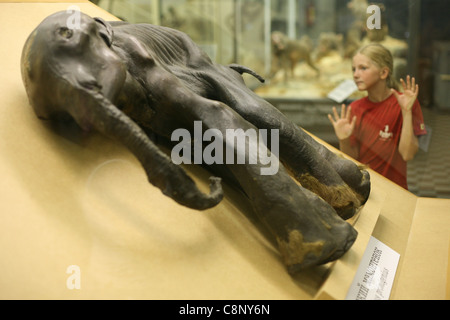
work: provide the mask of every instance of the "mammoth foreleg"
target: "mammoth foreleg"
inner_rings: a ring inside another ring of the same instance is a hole
[[[117,140],[126,146],[136,157],[140,162],[147,174],[149,182],[160,189],[163,193],[182,205],[186,206],[193,209],[204,210],[212,207],[218,204],[223,198],[223,194],[220,178],[211,177],[210,182],[210,194],[204,194],[197,187],[195,183],[180,166],[175,165],[168,156],[158,149],[139,126],[126,115],[112,104],[99,93],[91,90],[83,90],[78,93],[83,103],[89,103],[91,107],[79,117],[76,113],[73,116],[78,123],[83,126],[87,125],[105,135]]]

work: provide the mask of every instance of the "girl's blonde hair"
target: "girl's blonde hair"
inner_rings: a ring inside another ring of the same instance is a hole
[[[399,90],[399,86],[393,75],[394,66],[393,65],[393,57],[390,51],[382,45],[377,43],[372,43],[362,47],[356,51],[355,55],[359,53],[360,54],[364,55],[370,59],[381,68],[388,67],[389,71],[388,77],[386,79],[386,83],[389,88],[392,88],[398,91]]]

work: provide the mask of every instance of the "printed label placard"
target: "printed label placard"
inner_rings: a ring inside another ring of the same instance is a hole
[[[346,297],[347,300],[388,300],[389,298],[400,256],[399,254],[375,238],[371,237],[363,256],[354,279]]]
[[[338,103],[340,103],[346,99],[358,89],[354,81],[349,79],[344,81],[340,84],[327,95],[327,97],[333,100]]]

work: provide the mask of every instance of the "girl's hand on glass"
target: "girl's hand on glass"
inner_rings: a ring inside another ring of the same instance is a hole
[[[351,117],[351,106],[346,107],[343,103],[341,107],[341,113],[339,117],[336,107],[333,107],[333,116],[330,114],[327,115],[334,128],[336,135],[339,140],[344,140],[349,138],[353,132],[356,124],[356,116]]]
[[[403,88],[403,93],[402,95],[398,94],[395,90],[391,89],[392,92],[395,96],[398,102],[402,109],[402,112],[407,112],[411,110],[413,105],[417,98],[419,90],[419,86],[415,83],[415,79],[413,76],[412,78],[408,75],[406,78],[406,82],[402,79],[400,79],[401,84]]]

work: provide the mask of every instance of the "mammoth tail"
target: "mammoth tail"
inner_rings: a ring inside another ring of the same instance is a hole
[[[251,75],[257,79],[262,83],[266,82],[265,81],[265,79],[254,71],[247,67],[241,65],[235,64],[231,64],[227,66],[229,67],[242,75],[242,74],[246,73]]]

